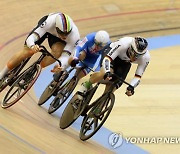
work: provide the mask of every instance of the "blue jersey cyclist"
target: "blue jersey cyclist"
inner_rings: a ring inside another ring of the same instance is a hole
[[[85,63],[88,67],[93,68],[97,61],[96,70],[97,71],[99,71],[100,70],[100,59],[103,52],[104,47],[105,47],[109,44],[110,44],[109,34],[105,31],[98,31],[96,34],[96,32],[88,34],[86,37],[79,42],[76,48],[74,57],[72,62],[70,62],[72,66],[75,61],[75,64],[77,60],[81,60],[84,62],[82,63],[81,61],[79,64],[79,66],[84,66],[84,64],[83,63]],[[87,68],[83,70],[85,75],[89,73],[91,69]],[[97,62],[98,60],[99,62]]]
[[[85,65],[89,67],[92,68],[95,66],[97,60],[97,66],[96,71],[100,70],[100,61],[98,61],[98,60],[101,56],[105,47],[111,43],[109,36],[109,35],[106,31],[102,30],[99,30],[101,31],[91,33],[87,35],[83,39],[79,41],[75,49],[74,54],[74,55],[69,58],[68,63],[73,67],[75,67],[77,63],[78,65],[83,67],[85,62]],[[91,71],[89,68],[84,68],[79,74],[78,78],[80,79],[85,76]],[[57,64],[54,68],[55,72],[58,72],[58,66]],[[58,81],[59,77],[54,77],[55,81]],[[83,61],[83,63],[82,62],[80,61]]]

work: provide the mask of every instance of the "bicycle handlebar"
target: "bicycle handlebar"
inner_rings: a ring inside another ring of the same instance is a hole
[[[119,80],[120,81],[133,88],[134,88],[134,87],[123,79],[117,75],[113,73],[112,76],[113,78],[113,75],[116,79],[114,80]]]
[[[61,61],[55,57],[47,50],[45,46],[41,45],[39,47],[43,49],[40,49],[40,52],[44,53],[48,56],[50,56],[57,61],[60,65],[61,67]]]

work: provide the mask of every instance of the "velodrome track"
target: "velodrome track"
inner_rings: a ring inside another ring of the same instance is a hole
[[[120,34],[134,33],[130,35],[142,35],[149,38],[151,53],[151,62],[143,77],[141,85],[137,88],[136,93],[133,97],[129,98],[124,95],[125,85],[116,92],[116,104],[109,118],[104,126],[113,132],[120,132],[125,136],[167,137],[172,136],[179,137],[180,120],[179,91],[180,76],[179,49],[179,35],[155,38],[150,38],[154,36],[163,36],[175,34],[179,34],[179,22],[178,18],[180,13],[179,9],[180,5],[178,1],[160,1],[153,7],[154,1],[145,2],[141,0],[138,4],[129,1],[115,2],[104,1],[88,2],[86,5],[79,2],[78,4],[71,0],[65,3],[64,1],[56,1],[52,2],[47,0],[43,1],[26,1],[19,5],[20,1],[0,1],[1,8],[0,41],[0,54],[1,56],[0,69],[2,69],[6,62],[13,53],[21,49],[26,35],[32,28],[40,17],[47,13],[60,10],[64,11],[75,19],[83,37],[87,33],[100,29],[106,29],[110,34],[114,41]],[[130,146],[126,145],[113,149],[108,143],[108,137],[103,139],[107,146],[103,147],[101,142],[95,139],[102,136],[103,130],[96,134],[96,138],[85,142],[80,141],[78,137],[78,133],[75,126],[78,122],[63,132],[58,126],[60,114],[60,110],[51,116],[46,111],[46,106],[40,107],[37,105],[38,95],[42,92],[44,85],[41,80],[44,72],[48,72],[48,67],[41,75],[40,79],[27,95],[15,105],[9,109],[4,110],[0,108],[0,153],[84,153],[85,150],[88,153],[139,153],[180,153],[179,144],[137,144]],[[127,79],[128,82],[133,75],[135,67],[133,67]],[[52,75],[49,73],[46,80],[50,81]],[[7,89],[0,94],[1,99],[4,95]],[[139,34],[142,30],[145,32]]]

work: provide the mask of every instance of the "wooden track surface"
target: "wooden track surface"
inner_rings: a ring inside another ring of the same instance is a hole
[[[161,0],[157,1],[153,0],[145,1],[147,0],[123,0],[119,1],[115,0],[78,1],[70,0],[66,1],[62,0],[47,0],[39,1],[33,0],[29,1],[19,0],[8,0],[4,1],[0,0],[0,11],[0,54],[1,58],[0,65],[0,69],[2,69],[12,54],[17,51],[22,49],[26,35],[36,24],[41,17],[51,12],[61,11],[66,13],[74,19],[78,27],[82,37],[88,33],[102,29],[107,30],[110,34],[113,40],[124,34],[139,35],[146,37],[162,36],[172,34],[179,34],[180,30],[179,26],[180,22],[179,18],[180,14],[180,1],[176,0]],[[106,127],[114,132],[122,132],[124,136],[180,136],[180,107],[179,103],[180,99],[179,93],[180,89],[180,64],[179,60],[180,54],[180,46],[151,50],[151,62],[143,77],[142,81],[133,97],[129,98],[124,95],[125,86],[116,91],[116,104],[110,116],[105,124]],[[112,153],[91,140],[87,142],[81,142],[78,137],[78,133],[73,128],[69,128],[67,132],[60,130],[58,125],[59,119],[46,113],[44,109],[36,105],[37,99],[32,89],[21,101],[11,108],[6,110],[0,108],[0,153],[34,153],[85,153]],[[180,146],[177,144],[138,144],[138,146],[154,154],[167,153],[180,153]],[[133,76],[135,67],[133,67],[127,79],[128,82]],[[0,94],[1,100],[5,93],[5,91]]]

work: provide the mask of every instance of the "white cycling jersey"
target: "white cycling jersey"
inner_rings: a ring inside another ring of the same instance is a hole
[[[28,37],[26,41],[27,46],[30,47],[36,44],[34,43],[41,38],[45,33],[49,33],[57,37],[58,37],[58,34],[55,27],[55,22],[56,16],[60,13],[52,13],[50,14],[49,14],[47,18],[40,26],[35,29],[34,33],[33,33],[30,35]],[[72,19],[70,17],[71,26],[72,24],[72,29],[71,33],[67,36],[66,40],[63,40],[66,42],[66,46],[65,46],[64,50],[70,52],[70,53],[74,50],[75,44],[80,38],[80,35],[77,27],[74,23]],[[34,34],[35,33],[37,34]]]
[[[139,84],[140,80],[150,60],[150,55],[148,49],[147,52],[145,54],[139,57],[138,58],[137,60],[133,61],[131,61],[127,54],[127,51],[131,45],[133,37],[124,37],[116,41],[111,43],[110,45],[111,49],[108,53],[104,59],[102,64],[105,70],[105,72],[109,72],[110,70],[110,62],[116,58],[117,57],[118,57],[122,60],[124,60],[133,63],[137,64],[137,68],[135,74],[135,75],[130,84],[135,87]]]

